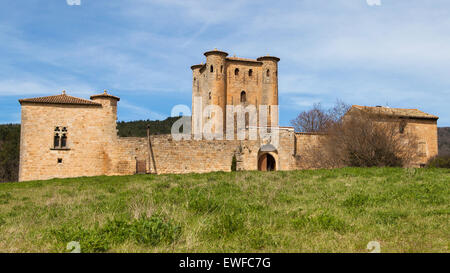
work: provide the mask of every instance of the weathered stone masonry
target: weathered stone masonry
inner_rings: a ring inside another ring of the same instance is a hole
[[[276,148],[267,139],[247,140],[188,140],[176,141],[169,135],[152,135],[148,138],[118,138],[116,126],[118,97],[105,93],[91,96],[90,100],[78,98],[63,94],[53,96],[19,100],[22,109],[20,152],[19,181],[36,180],[55,178],[106,175],[130,175],[138,172],[163,174],[168,173],[198,173],[231,170],[232,158],[237,157],[237,170],[290,170],[312,168],[315,162],[310,162],[305,152],[308,148],[319,144],[323,134],[297,133],[291,127],[274,127],[270,130],[279,130],[279,144]],[[208,61],[204,64],[193,66],[193,97],[199,95],[206,105],[219,105],[223,110],[226,105],[248,104],[278,106],[278,58],[269,56],[259,58],[255,60],[232,57],[227,58],[226,53],[216,50],[205,53]],[[381,111],[385,114],[397,117],[405,121],[405,129],[417,135],[420,142],[420,158],[418,166],[437,154],[437,117],[427,114],[415,109],[403,109],[353,106],[352,110]],[[277,111],[272,116],[274,124],[278,124],[278,115],[277,108],[272,108]],[[242,92],[245,92],[245,100],[241,101]]]

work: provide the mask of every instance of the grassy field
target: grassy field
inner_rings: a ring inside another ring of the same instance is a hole
[[[450,210],[449,204],[450,170],[438,169],[344,168],[346,169],[262,173],[258,172],[246,172],[174,175],[142,175],[118,177],[97,177],[0,184],[0,252],[66,252],[66,244],[71,241],[80,241],[82,252],[369,252],[366,248],[369,241],[378,241],[381,245],[381,252],[449,252],[450,232],[449,218]]]

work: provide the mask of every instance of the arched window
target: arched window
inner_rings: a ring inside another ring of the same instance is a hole
[[[221,65],[220,72],[221,73],[223,73],[223,65]]]
[[[213,65],[211,65],[210,68],[210,69],[211,74],[214,70]]]
[[[253,71],[251,68],[248,73],[249,77],[252,77]]]
[[[60,146],[60,137],[58,133],[57,132],[54,136],[54,148],[59,148]]]
[[[53,146],[54,149],[66,149],[67,147],[67,127],[57,126],[54,131]]]
[[[61,148],[65,148],[67,145],[67,135],[65,134],[63,134],[61,138]]]
[[[267,69],[266,74],[267,77],[271,76],[270,75],[270,71],[271,70]]]
[[[244,91],[242,91],[240,95],[240,101],[241,103],[245,103],[246,101],[246,92]]]
[[[239,70],[237,67],[234,72],[234,73],[236,76],[239,75]]]

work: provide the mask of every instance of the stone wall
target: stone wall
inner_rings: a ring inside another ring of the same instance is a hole
[[[169,135],[157,135],[151,137],[151,142],[153,153],[150,152],[148,138],[118,138],[114,148],[109,149],[108,160],[105,164],[109,166],[106,174],[111,175],[117,175],[134,174],[136,171],[136,160],[146,160],[147,172],[151,173],[155,171],[153,160],[156,166],[156,173],[160,174],[173,173],[201,173],[219,171],[231,171],[231,166],[233,155],[236,155],[238,160],[238,168],[241,170],[258,170],[258,158],[261,154],[260,149],[268,141],[260,140],[234,140],[230,141],[226,140],[186,140],[176,141]],[[276,152],[277,166],[277,170],[291,170],[295,166],[293,154],[294,154],[294,131],[280,130],[280,144]]]
[[[19,181],[49,179],[55,177],[69,177],[103,175],[105,171],[104,160],[107,154],[105,144],[111,136],[107,132],[111,131],[104,109],[100,106],[62,105],[23,103],[22,108],[20,155]],[[59,150],[53,148],[54,131],[56,126],[62,126],[67,127],[67,149]],[[61,162],[57,163],[59,158]]]
[[[318,160],[318,155],[320,155],[320,149],[322,148],[321,144],[321,140],[327,136],[325,134],[317,133],[295,133],[295,169],[311,169],[316,168],[320,166],[319,162],[315,162]]]

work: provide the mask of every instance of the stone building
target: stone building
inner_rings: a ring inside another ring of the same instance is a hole
[[[206,57],[206,63],[191,66],[193,74],[192,101],[192,125],[193,131],[210,119],[215,119],[215,121],[225,125],[227,123],[226,106],[241,106],[246,107],[250,105],[256,108],[256,119],[259,120],[259,113],[261,104],[267,106],[267,125],[275,127],[278,126],[278,66],[279,58],[272,56],[266,56],[255,59],[251,59],[235,57],[227,57],[228,53],[216,49],[203,53]],[[212,113],[208,116],[203,115],[202,109],[197,109],[200,105],[203,109],[210,105],[216,105],[220,107],[222,111],[222,116],[216,115]],[[200,104],[194,102],[196,97],[200,99]],[[236,114],[233,118],[235,124],[237,120]],[[247,127],[250,119],[246,116]],[[201,123],[195,123],[196,120],[201,120]],[[197,119],[199,115],[203,116]],[[237,124],[233,127],[237,128]]]
[[[38,180],[54,178],[106,175],[128,175],[138,173],[198,173],[218,171],[230,171],[233,157],[237,158],[237,170],[291,170],[307,168],[312,166],[302,154],[308,146],[315,145],[327,135],[295,132],[292,127],[278,127],[278,58],[270,56],[261,57],[256,60],[230,57],[225,52],[214,50],[205,53],[207,63],[192,66],[193,76],[193,99],[200,97],[203,105],[215,105],[223,109],[228,105],[254,105],[258,108],[263,105],[269,105],[269,130],[278,132],[278,144],[274,145],[273,140],[262,137],[240,140],[176,140],[170,135],[149,135],[145,137],[118,137],[116,127],[118,98],[105,92],[91,96],[89,100],[70,96],[64,92],[58,95],[19,100],[22,112],[21,127],[19,181]],[[416,110],[383,108],[386,114],[397,116],[406,122],[406,129],[417,133],[420,139],[421,164],[431,157],[437,154],[437,117]],[[227,116],[201,116],[201,120],[205,121],[210,118],[221,119],[225,123]],[[351,111],[371,111],[369,107],[354,106]],[[202,112],[193,109],[193,119]]]

